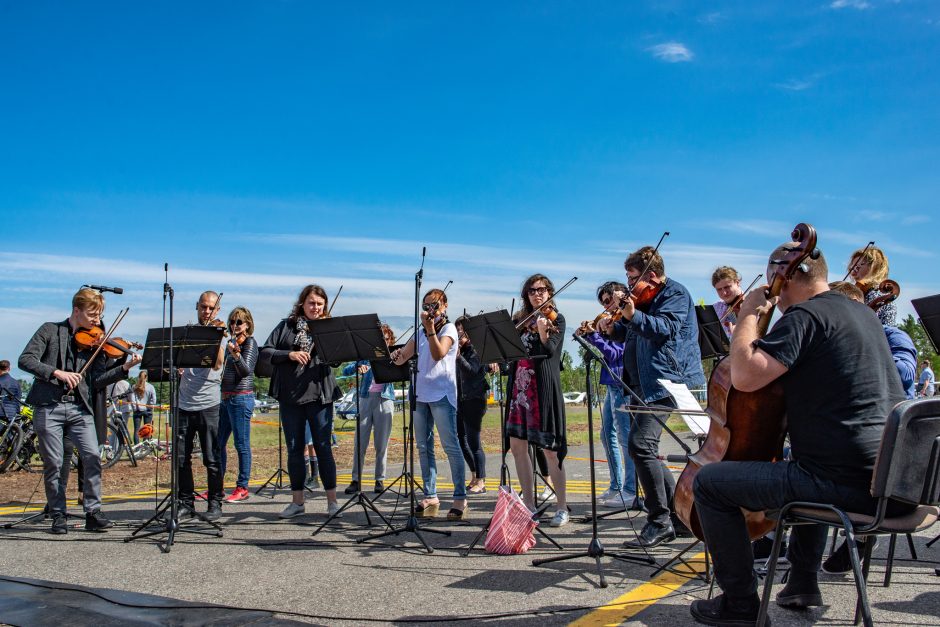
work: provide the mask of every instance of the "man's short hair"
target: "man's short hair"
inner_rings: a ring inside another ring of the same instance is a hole
[[[800,265],[798,269],[792,276],[792,280],[804,283],[813,283],[819,281],[823,281],[828,283],[828,266],[825,257],[817,248],[818,256],[815,260],[811,256],[807,256]],[[777,268],[777,260],[784,259],[789,252],[796,246],[801,245],[797,242],[789,242],[779,246],[771,255],[768,261],[768,282],[772,281],[773,275]]]
[[[7,360],[0,360],[0,371],[6,371],[10,370],[11,365],[9,361]]]
[[[85,287],[80,289],[73,297],[72,302],[73,308],[77,308],[82,311],[96,310],[100,312],[104,310],[105,302],[103,295],[98,291],[94,289]]]
[[[645,246],[630,254],[624,262],[625,270],[634,269],[639,272],[643,272],[646,268],[647,272],[653,272],[656,276],[661,277],[665,275],[664,263],[662,257],[654,247],[650,246]]]
[[[864,293],[854,284],[844,281],[837,281],[829,283],[830,290],[837,292],[860,303],[864,303]]]

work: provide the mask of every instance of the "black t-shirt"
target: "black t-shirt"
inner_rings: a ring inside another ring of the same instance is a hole
[[[756,344],[789,369],[781,379],[785,393],[789,436],[794,458],[807,470],[822,477],[861,487],[869,486],[886,418],[893,406],[905,398],[881,324],[871,309],[836,292],[824,292],[803,303],[789,308],[768,334]]]

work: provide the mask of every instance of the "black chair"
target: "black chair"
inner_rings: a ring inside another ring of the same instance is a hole
[[[867,542],[864,555],[860,561],[856,547],[856,535],[885,535],[914,533],[930,527],[940,515],[940,404],[940,398],[904,401],[894,408],[887,419],[872,479],[871,493],[878,501],[874,516],[843,511],[831,504],[804,502],[789,502],[772,516],[777,519],[775,540],[768,566],[757,624],[761,627],[765,624],[781,540],[787,527],[802,524],[821,524],[841,527],[844,531],[849,550],[858,596],[854,624],[858,624],[860,615],[866,627],[873,625],[866,588],[872,542]],[[889,499],[917,505],[916,509],[904,516],[886,517],[886,511]],[[864,560],[864,569],[859,563]]]

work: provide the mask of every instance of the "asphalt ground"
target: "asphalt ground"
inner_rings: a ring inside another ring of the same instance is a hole
[[[441,516],[422,525],[451,532],[451,536],[425,535],[434,552],[427,554],[412,532],[371,541],[362,507],[356,506],[313,538],[310,533],[325,520],[325,499],[320,491],[308,498],[306,515],[284,522],[276,516],[290,499],[287,488],[224,507],[222,538],[181,533],[168,554],[161,553],[156,538],[124,543],[124,539],[154,511],[154,495],[107,495],[105,511],[118,525],[106,534],[82,532],[79,518],[67,536],[48,535],[48,520],[0,530],[0,578],[27,578],[45,583],[14,584],[24,590],[58,583],[90,587],[100,596],[120,599],[113,604],[87,592],[57,593],[65,607],[84,608],[69,615],[69,624],[266,624],[280,619],[318,624],[442,624],[451,622],[550,625],[693,625],[688,608],[691,601],[708,597],[708,585],[690,570],[704,570],[702,547],[685,538],[650,551],[656,565],[603,557],[600,562],[609,587],[599,588],[595,560],[584,558],[534,567],[531,560],[587,550],[593,526],[576,521],[591,512],[587,446],[571,449],[567,462],[572,523],[552,530],[546,517],[541,527],[566,549],[560,552],[543,539],[526,555],[498,556],[484,553],[479,545],[468,558],[461,555],[488,520],[495,504],[500,458],[488,458],[488,493],[471,498],[469,520],[455,524],[442,520],[450,501],[442,497]],[[911,559],[905,542],[899,544],[890,587],[882,587],[887,541],[877,548],[868,592],[877,624],[940,625],[940,541],[929,548],[924,545],[940,531],[937,527],[914,538],[919,561]],[[774,625],[851,624],[856,595],[851,576],[819,575],[826,605],[802,613],[771,606],[770,615]],[[642,528],[642,514],[621,512],[598,522],[599,539],[610,553]],[[53,620],[42,602],[12,603],[18,593],[0,594],[0,623],[47,624]],[[174,599],[197,604],[181,610],[187,621],[159,613],[163,610],[136,608],[138,620],[127,619],[128,607],[165,605]],[[377,504],[396,526],[403,525],[407,502],[387,493]],[[676,571],[653,571],[687,547],[688,565],[676,564]],[[440,495],[448,495],[447,464],[439,450]],[[11,522],[23,517],[23,507],[0,509],[0,521]],[[601,460],[596,465],[598,493],[607,487],[607,465]],[[202,603],[244,608],[222,615]],[[110,605],[117,614],[108,620],[91,610]],[[663,437],[663,453],[679,452],[676,443]],[[158,596],[165,599],[120,596],[119,590]],[[349,471],[339,474],[340,490],[349,482]],[[641,552],[625,551],[631,558],[645,558]],[[41,511],[41,504],[24,513]],[[34,612],[22,614],[25,605]]]

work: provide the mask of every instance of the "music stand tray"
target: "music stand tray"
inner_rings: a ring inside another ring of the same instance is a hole
[[[309,328],[314,347],[320,360],[329,363],[388,360],[390,357],[378,316],[374,314],[362,314],[332,318],[326,318],[310,321]],[[323,528],[344,511],[355,505],[360,505],[364,510],[368,526],[371,526],[370,510],[374,513],[391,529],[391,524],[364,493],[361,487],[361,476],[364,463],[360,459],[360,490],[355,494],[333,514],[328,517],[311,535],[317,535]],[[359,455],[361,438],[361,422],[359,414],[359,374],[356,368],[356,395],[357,411],[354,455]]]
[[[938,348],[940,345],[940,294],[911,300],[912,306],[918,315],[919,321],[932,345],[935,352],[940,352]]]
[[[695,307],[695,311],[699,330],[698,340],[702,359],[706,359],[714,357],[722,357],[728,355],[730,351],[730,343],[714,307],[710,305],[700,305]]]

